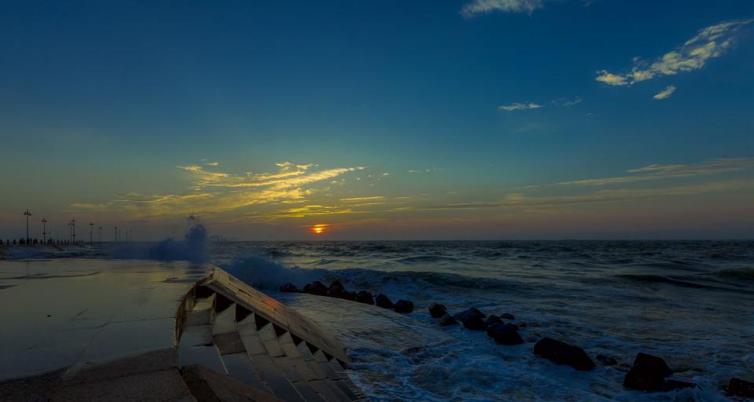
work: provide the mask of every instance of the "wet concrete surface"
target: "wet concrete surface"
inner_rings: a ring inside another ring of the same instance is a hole
[[[210,266],[198,266],[183,262],[170,262],[63,259],[59,260],[0,261],[0,357],[0,380],[29,376],[86,363],[135,353],[172,347],[174,340],[174,322],[177,305],[190,286],[209,272]]]

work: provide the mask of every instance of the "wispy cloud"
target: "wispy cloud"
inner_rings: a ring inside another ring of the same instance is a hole
[[[543,7],[543,0],[473,0],[462,7],[461,14],[466,17],[472,17],[479,14],[485,14],[493,12],[522,13],[530,14],[536,10]]]
[[[627,188],[603,189],[576,194],[558,195],[534,195],[517,192],[508,194],[498,201],[486,202],[468,202],[423,204],[401,208],[402,211],[431,211],[454,210],[471,210],[513,208],[558,207],[571,205],[645,200],[672,197],[692,196],[710,193],[717,193],[742,190],[754,190],[754,180],[722,180],[703,183],[686,185],[675,185],[656,188]]]
[[[530,102],[525,103],[515,103],[504,105],[498,106],[498,109],[508,112],[527,110],[531,110],[543,108],[541,104]]]
[[[598,70],[596,80],[611,86],[625,86],[663,76],[671,76],[683,72],[688,72],[701,69],[711,59],[719,57],[732,47],[736,34],[740,29],[754,20],[748,18],[747,20],[729,21],[707,27],[701,30],[693,37],[675,49],[666,53],[652,62],[648,63],[636,58],[631,71],[626,73],[615,73],[604,70]]]
[[[364,169],[364,167],[351,167],[316,170],[314,164],[296,164],[286,162],[277,164],[278,170],[274,172],[256,173],[251,172],[241,175],[207,170],[204,166],[198,165],[179,166],[178,168],[190,174],[192,184],[189,192],[182,194],[171,194],[149,195],[131,193],[122,195],[116,199],[101,204],[83,203],[73,204],[74,208],[98,211],[119,211],[140,216],[159,216],[182,215],[194,213],[211,214],[237,211],[254,206],[273,204],[284,204],[294,202],[305,202],[314,191],[313,186],[320,183],[325,183],[337,177]]]
[[[574,97],[576,98],[565,98],[557,99],[553,101],[552,102],[553,105],[559,107],[564,107],[566,108],[575,106],[583,102],[583,98],[579,97]]]
[[[673,85],[669,85],[668,87],[654,95],[653,98],[656,100],[663,100],[668,98],[673,95],[677,88]]]
[[[654,164],[639,168],[628,170],[626,175],[601,178],[576,180],[557,183],[559,185],[598,186],[662,180],[677,178],[712,175],[717,174],[735,172],[754,169],[754,157],[748,157],[746,158],[724,158],[689,164]]]

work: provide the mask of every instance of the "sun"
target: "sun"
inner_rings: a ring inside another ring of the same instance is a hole
[[[328,226],[327,224],[315,224],[309,228],[309,230],[312,234],[317,235],[321,235],[325,233],[326,233]]]

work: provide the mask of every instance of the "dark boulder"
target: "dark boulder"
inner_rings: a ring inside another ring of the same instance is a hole
[[[617,364],[618,363],[616,359],[612,357],[600,354],[599,353],[596,357],[596,361],[597,359],[602,365],[607,366],[613,366]]]
[[[568,365],[578,370],[585,371],[591,370],[596,367],[594,363],[584,351],[580,347],[572,345],[550,338],[544,338],[535,343],[534,350],[535,355],[545,358],[557,364]]]
[[[355,301],[357,296],[358,295],[354,292],[352,292],[345,290],[338,296],[335,297],[347,300],[354,301]]]
[[[514,325],[501,322],[492,325],[487,328],[487,334],[494,339],[496,343],[506,345],[516,345],[524,343],[524,341],[518,333],[518,328]]]
[[[510,320],[515,320],[515,316],[513,314],[507,313],[502,313],[500,317],[501,319]]]
[[[376,297],[375,302],[375,304],[379,307],[391,309],[393,308],[393,304],[389,298],[385,295],[384,294],[380,294]]]
[[[361,303],[373,305],[374,304],[374,300],[373,296],[370,292],[361,290],[363,291],[358,292],[355,297],[355,301]]]
[[[328,291],[327,287],[319,281],[315,281],[306,285],[303,290],[306,293],[323,296],[327,295]]]
[[[336,280],[331,283],[331,284],[327,291],[327,295],[331,297],[340,298],[346,298],[343,296],[345,296],[347,292],[345,288],[340,281]]]
[[[440,318],[438,322],[441,326],[457,325],[458,321],[447,313],[441,317]]]
[[[410,301],[402,300],[398,300],[394,305],[394,311],[398,312],[399,313],[410,313],[413,311],[414,307],[413,303]]]
[[[500,317],[496,315],[491,315],[486,318],[485,323],[487,326],[488,327],[492,326],[496,324],[504,322],[500,319]]]
[[[439,318],[443,316],[447,313],[447,310],[445,306],[441,304],[436,303],[432,303],[429,307],[429,311],[431,316],[434,318]]]
[[[647,391],[658,391],[662,389],[662,386],[666,378],[672,375],[672,371],[663,359],[658,357],[642,353],[638,353],[632,367],[626,375],[624,379],[624,386],[631,389]]]
[[[283,292],[297,292],[300,290],[292,283],[286,283],[280,287],[280,291]]]
[[[464,326],[468,329],[475,330],[485,330],[487,326],[485,322],[485,316],[482,312],[477,309],[472,307],[456,315],[455,317],[458,321],[462,322]]]
[[[658,357],[642,353],[638,353],[630,370],[626,375],[623,383],[626,388],[644,391],[665,391],[684,387],[690,383],[685,383],[678,381],[666,381],[667,377],[671,376],[673,372],[663,359]]]
[[[729,395],[747,398],[754,398],[754,383],[750,382],[737,378],[731,378],[728,385],[726,390]]]

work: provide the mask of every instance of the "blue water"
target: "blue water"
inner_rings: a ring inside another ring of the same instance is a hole
[[[731,376],[754,380],[754,242],[588,241],[516,242],[233,242],[208,244],[205,258],[293,305],[318,315],[340,334],[353,359],[351,376],[373,400],[677,400],[727,400],[721,389]],[[349,289],[364,289],[414,301],[418,309],[407,317],[375,308],[348,308],[350,302],[329,303],[318,297],[274,294],[281,283],[293,282],[300,286],[315,279],[326,281],[340,279]],[[457,327],[438,327],[425,309],[432,301],[446,304],[452,313],[474,306],[487,313],[513,313],[517,322],[527,324],[520,332],[527,343],[517,346],[498,346],[484,334]],[[623,389],[622,380],[637,351],[662,356],[676,372],[674,378],[699,384],[697,388],[667,393],[645,394]],[[618,359],[618,366],[600,366],[592,372],[580,372],[534,357],[531,351],[534,342],[545,335],[582,346],[591,357],[601,354]],[[129,252],[142,259],[136,245]],[[146,257],[155,258],[153,245]]]
[[[359,334],[350,342],[366,344],[353,350],[356,378],[375,400],[423,399],[437,400],[726,400],[721,388],[732,375],[754,380],[754,242],[671,242],[555,241],[551,242],[321,242],[299,243],[228,243],[213,246],[210,253],[214,261],[268,290],[288,280],[301,285],[314,279],[340,279],[351,289],[365,289],[415,301],[418,311],[409,317],[416,332],[441,331],[451,339],[418,348],[407,341],[407,350],[379,344],[394,341],[384,334]],[[425,310],[430,302],[442,302],[453,312],[474,306],[489,314],[509,312],[528,326],[520,332],[529,343],[516,347],[496,345],[484,335],[459,328],[438,328]],[[621,382],[637,351],[663,356],[677,372],[675,378],[698,383],[697,389],[648,395],[622,389]],[[533,342],[543,336],[552,336],[581,346],[594,358],[598,353],[618,359],[619,365],[612,367],[599,366],[594,372],[582,373],[535,358],[531,352]],[[251,254],[270,260],[273,264],[257,258],[240,262],[237,257]]]

